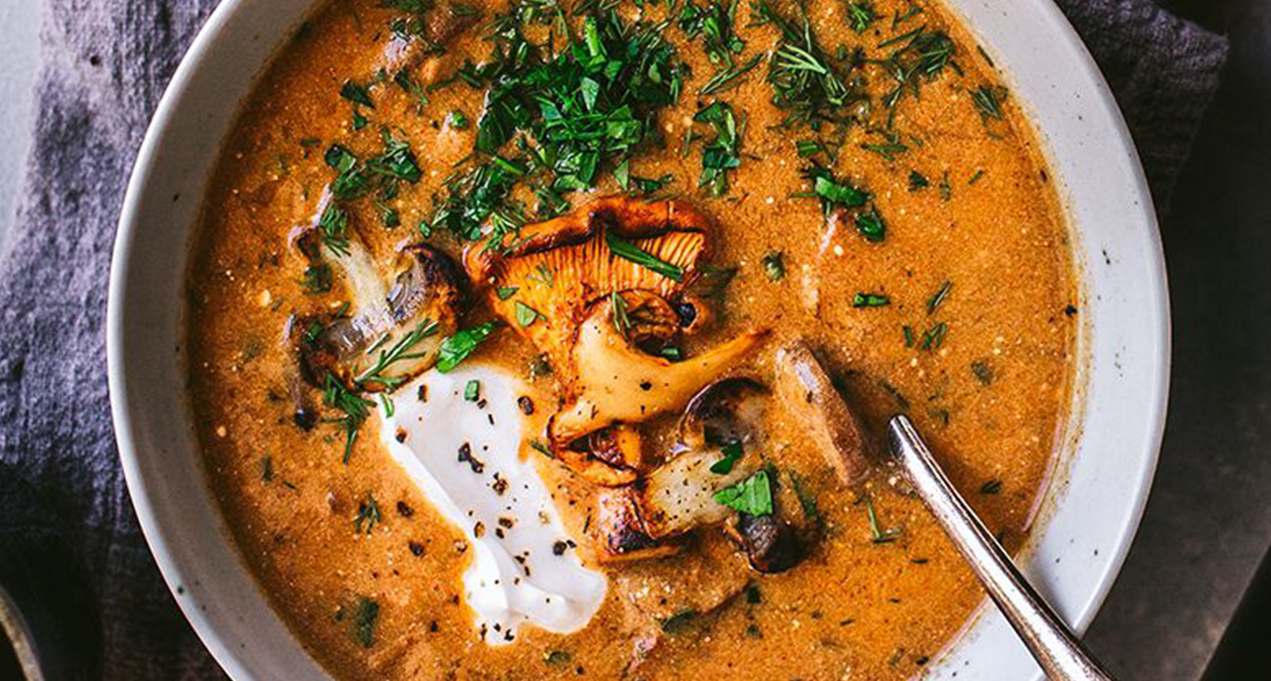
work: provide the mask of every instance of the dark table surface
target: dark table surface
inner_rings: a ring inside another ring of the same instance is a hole
[[[1171,213],[1162,218],[1173,318],[1173,363],[1171,395],[1164,445],[1150,503],[1127,563],[1087,638],[1094,651],[1124,681],[1197,679],[1271,540],[1271,76],[1271,3],[1266,0],[1197,0],[1173,3],[1179,12],[1230,34],[1232,51],[1222,84],[1179,185]]]

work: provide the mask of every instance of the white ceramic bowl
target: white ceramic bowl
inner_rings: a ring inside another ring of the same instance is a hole
[[[1048,153],[1056,183],[1068,207],[1082,289],[1080,346],[1084,357],[1057,483],[1050,487],[1022,560],[1034,584],[1079,631],[1087,627],[1113,582],[1134,536],[1153,476],[1164,419],[1168,382],[1169,337],[1166,283],[1160,241],[1147,187],[1126,127],[1102,77],[1077,36],[1050,0],[951,0],[1001,69],[1014,97],[1028,111]],[[225,0],[208,21],[172,80],[142,146],[122,211],[111,274],[108,331],[109,376],[116,435],[129,489],[146,538],[181,608],[213,655],[234,679],[316,679],[328,677],[275,615],[238,555],[207,486],[186,400],[182,358],[183,274],[204,186],[238,106],[263,68],[313,6],[316,0]],[[1041,675],[1000,614],[985,607],[956,643],[931,666],[930,678],[1038,679]]]

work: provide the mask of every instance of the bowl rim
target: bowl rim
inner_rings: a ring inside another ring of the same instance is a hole
[[[212,50],[230,37],[226,29],[232,18],[250,0],[223,0],[198,32],[168,84],[152,118],[135,161],[122,206],[112,254],[108,297],[106,334],[108,381],[114,430],[124,476],[141,529],[161,573],[179,607],[206,648],[231,678],[255,678],[238,651],[224,640],[210,617],[191,600],[178,597],[186,576],[183,566],[174,559],[169,534],[156,508],[140,464],[136,426],[129,408],[129,391],[124,352],[124,333],[129,290],[126,274],[142,219],[142,198],[155,180],[154,169],[177,109]],[[1087,598],[1076,606],[1070,619],[1074,629],[1082,634],[1097,614],[1119,575],[1141,522],[1156,472],[1164,430],[1169,394],[1171,351],[1171,325],[1167,277],[1162,241],[1146,177],[1127,125],[1111,91],[1089,51],[1068,20],[1051,0],[1031,0],[1030,4],[1059,32],[1081,66],[1099,116],[1104,116],[1119,148],[1108,151],[1125,154],[1130,163],[1132,197],[1141,208],[1148,233],[1143,235],[1150,269],[1148,280],[1140,283],[1152,307],[1148,314],[1157,321],[1153,330],[1150,385],[1144,385],[1144,394],[1150,398],[1146,436],[1143,440],[1129,505],[1114,542]]]

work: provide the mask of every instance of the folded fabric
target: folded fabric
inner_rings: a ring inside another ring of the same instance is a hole
[[[217,678],[222,674],[183,619],[160,576],[140,532],[123,481],[112,433],[106,383],[104,323],[109,261],[119,209],[131,166],[154,108],[178,60],[216,3],[212,0],[47,0],[42,33],[44,64],[38,87],[39,111],[18,216],[0,266],[0,448],[3,475],[20,475],[38,492],[49,513],[19,515],[6,531],[37,538],[50,531],[76,552],[96,602],[82,605],[82,616],[99,618],[104,679]],[[1226,54],[1226,40],[1162,12],[1148,0],[1059,0],[1101,64],[1132,128],[1159,204],[1163,206],[1213,92]],[[66,561],[65,550],[26,560]],[[68,571],[51,565],[35,574],[58,575]],[[0,499],[0,510],[18,502],[14,498]]]

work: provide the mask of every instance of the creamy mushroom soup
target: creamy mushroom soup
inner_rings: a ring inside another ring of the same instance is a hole
[[[1008,549],[1020,548],[1067,424],[1078,300],[1067,232],[1034,137],[992,62],[941,5],[903,0],[815,0],[521,1],[341,0],[321,5],[266,70],[231,133],[207,194],[189,279],[188,352],[192,401],[210,480],[236,544],[281,618],[337,679],[634,678],[907,679],[931,666],[984,597],[978,585],[923,507],[889,466],[877,440],[889,415],[909,413],[962,493]]]

